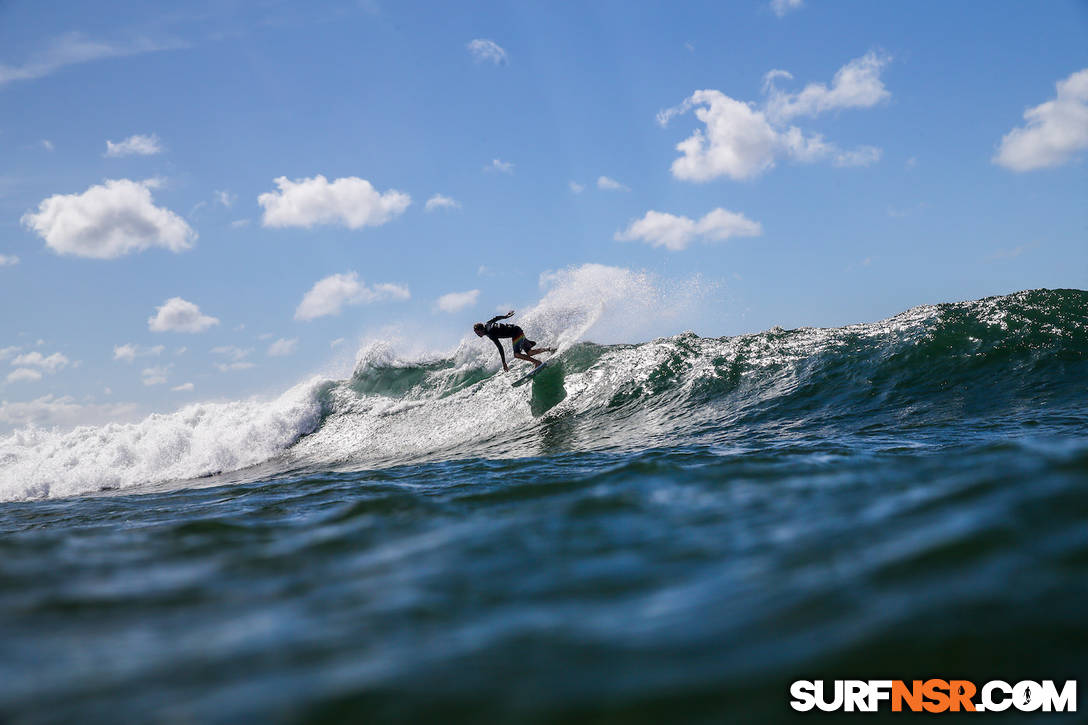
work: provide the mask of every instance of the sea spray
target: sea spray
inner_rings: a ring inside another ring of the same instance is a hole
[[[1013,418],[1038,426],[1043,415],[1074,421],[1086,402],[1083,381],[1088,370],[1088,291],[1037,290],[972,302],[917,307],[885,320],[836,328],[772,329],[761,333],[716,339],[684,333],[637,344],[570,343],[561,357],[562,393],[534,406],[532,388],[511,388],[511,376],[496,372],[495,353],[472,335],[451,355],[414,362],[378,345],[363,352],[351,378],[340,381],[316,380],[293,389],[272,403],[246,402],[196,405],[137,424],[78,429],[68,434],[29,429],[0,440],[0,497],[11,499],[68,495],[175,480],[235,469],[276,458],[282,469],[349,470],[466,458],[507,459],[567,451],[636,451],[655,446],[743,445],[757,436],[784,441],[908,430],[963,429]],[[619,329],[625,314],[649,314],[621,299],[640,281],[582,267],[525,313],[527,328],[563,339]],[[620,297],[590,294],[604,279]],[[646,310],[660,310],[650,296]]]
[[[678,328],[715,287],[697,277],[681,280],[665,280],[645,271],[637,271],[597,264],[587,264],[541,274],[540,285],[545,294],[539,303],[523,313],[524,326],[533,333],[530,337],[563,350],[578,341],[590,339],[598,343],[628,343],[645,341],[657,336],[675,334]]]
[[[321,426],[330,410],[337,414],[322,436],[299,447],[290,460],[306,462],[352,462],[369,457],[378,462],[406,454],[437,454],[456,450],[460,444],[496,436],[508,438],[510,431],[533,421],[521,397],[509,391],[506,379],[488,380],[500,364],[492,348],[468,331],[452,353],[440,353],[394,335],[364,341],[358,350],[352,377],[338,383],[322,377],[305,380],[274,399],[196,403],[169,414],[154,414],[137,423],[81,427],[68,431],[30,426],[0,438],[0,500],[67,496],[169,481],[184,482],[200,476],[241,469],[282,455],[297,441]],[[589,333],[608,341],[646,338],[653,326],[663,327],[691,300],[696,283],[664,281],[648,273],[596,264],[589,264],[543,274],[539,283],[545,294],[536,305],[519,313],[518,321],[542,341],[566,348]],[[425,403],[467,390],[473,405],[432,406]]]
[[[79,427],[67,432],[30,427],[0,438],[0,500],[66,496],[173,480],[184,480],[263,462],[278,454],[320,423],[322,412],[321,395],[328,381],[316,379],[298,384],[273,401],[255,400],[190,404],[171,414],[155,414],[138,423]]]

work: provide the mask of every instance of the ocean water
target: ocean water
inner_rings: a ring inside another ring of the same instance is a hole
[[[913,308],[886,320],[831,329],[778,330],[721,339],[684,333],[634,345],[589,342],[609,303],[589,305],[562,285],[526,321],[562,346],[555,366],[517,390],[469,340],[450,357],[409,360],[380,344],[364,349],[350,378],[308,380],[274,400],[197,405],[135,424],[60,431],[24,429],[0,439],[0,720],[10,723],[113,722],[768,722],[790,719],[788,684],[795,679],[1074,679],[1088,671],[1088,291],[1035,290],[974,301]]]

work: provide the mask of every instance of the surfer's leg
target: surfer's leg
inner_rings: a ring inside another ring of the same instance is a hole
[[[539,348],[528,351],[528,355],[535,355],[543,353],[554,353],[556,348]]]
[[[531,362],[533,363],[535,367],[538,367],[543,363],[533,358],[529,354],[518,352],[513,354],[516,358]]]
[[[516,358],[528,361],[533,363],[535,367],[539,367],[543,363],[530,356],[535,352],[532,348],[535,342],[527,339],[523,333],[513,344],[513,353]]]

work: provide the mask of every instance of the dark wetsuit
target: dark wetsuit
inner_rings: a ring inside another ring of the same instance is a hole
[[[485,335],[494,342],[499,351],[503,366],[507,365],[503,347],[499,340],[501,338],[511,338],[514,354],[521,352],[527,353],[532,350],[536,343],[526,338],[523,330],[518,325],[498,323],[498,320],[507,319],[501,315],[493,318],[485,324]]]

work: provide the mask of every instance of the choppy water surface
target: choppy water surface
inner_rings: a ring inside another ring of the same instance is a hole
[[[554,372],[542,373],[530,389],[463,358],[408,364],[375,356],[361,362],[351,379],[306,384],[273,403],[197,407],[137,424],[59,433],[20,431],[0,442],[0,609],[0,715],[10,722],[439,720],[454,721],[762,721],[788,718],[788,683],[797,677],[1071,679],[1084,672],[1088,581],[1088,292],[1041,290],[967,303],[916,308],[879,323],[711,339],[686,334],[637,345],[600,346],[569,341]]]

